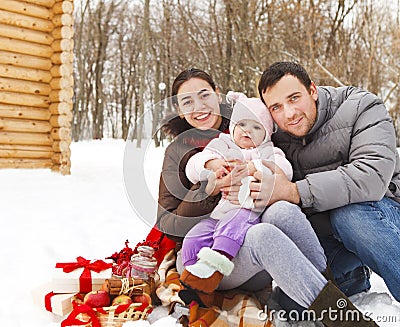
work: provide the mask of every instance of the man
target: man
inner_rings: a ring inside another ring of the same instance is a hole
[[[278,131],[273,136],[273,143],[282,149],[293,166],[294,173],[293,182],[289,181],[279,168],[270,163],[265,163],[274,173],[271,177],[258,172],[254,176],[259,180],[251,184],[252,195],[257,206],[266,206],[280,200],[286,200],[301,206],[314,227],[327,255],[328,261],[339,287],[347,296],[369,289],[369,272],[365,265],[382,277],[395,299],[400,302],[400,202],[400,160],[396,147],[395,130],[383,102],[372,93],[353,87],[317,87],[311,80],[304,68],[293,62],[277,62],[265,70],[260,80],[258,88],[261,98],[266,105],[278,127]]]

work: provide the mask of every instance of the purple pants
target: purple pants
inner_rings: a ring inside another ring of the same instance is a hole
[[[232,257],[235,257],[243,243],[247,230],[252,226],[260,222],[260,212],[254,212],[248,209],[241,208],[229,211],[224,216],[224,217],[218,220],[211,218],[202,220],[191,229],[185,236],[182,246],[182,261],[184,266],[193,265],[197,260],[197,255],[201,248],[208,247],[216,251],[223,251]]]

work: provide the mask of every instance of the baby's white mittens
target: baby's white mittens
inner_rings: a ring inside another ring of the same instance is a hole
[[[253,209],[254,207],[254,200],[250,195],[250,189],[249,187],[251,182],[257,180],[252,176],[247,176],[241,180],[242,185],[240,187],[238,194],[238,200],[241,206],[248,209]],[[262,159],[254,159],[256,160],[252,160],[257,171],[261,171],[267,174],[272,174],[269,168],[265,167],[262,163]]]
[[[247,176],[241,180],[242,185],[240,187],[238,194],[238,200],[241,206],[248,209],[253,209],[254,207],[253,198],[251,198],[250,194],[250,190],[249,186],[251,182],[257,180],[252,176]]]

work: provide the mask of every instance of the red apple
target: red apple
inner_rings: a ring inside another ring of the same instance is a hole
[[[131,298],[128,295],[122,294],[114,298],[114,300],[112,302],[112,306],[115,306],[123,304],[131,304],[133,302]]]
[[[142,294],[138,295],[133,295],[132,298],[133,302],[137,303],[141,303],[149,305],[152,303],[150,295],[144,292]]]
[[[84,296],[84,303],[92,307],[106,307],[110,305],[110,297],[108,293],[108,292],[101,290],[99,291],[92,291],[88,293]]]

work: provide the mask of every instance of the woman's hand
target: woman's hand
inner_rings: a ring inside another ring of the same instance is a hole
[[[258,180],[250,183],[250,195],[254,200],[254,204],[256,208],[263,208],[276,202],[282,200],[296,204],[300,204],[300,196],[298,192],[296,183],[290,182],[284,172],[276,165],[272,162],[263,161],[264,166],[268,167],[271,171],[273,175],[268,175],[260,171],[255,172],[253,176]]]
[[[211,196],[213,196],[217,195],[220,191],[221,183],[223,183],[222,179],[224,179],[228,176],[229,172],[227,173],[226,174],[225,169],[226,168],[222,167],[217,170],[218,171],[213,171],[209,174],[208,179],[207,186],[206,184],[205,192]]]

